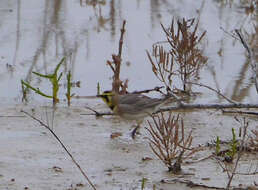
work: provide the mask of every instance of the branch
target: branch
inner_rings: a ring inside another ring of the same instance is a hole
[[[221,190],[225,190],[225,188],[213,186],[211,186],[199,183],[194,183],[193,181],[181,178],[177,178],[175,179],[162,179],[161,182],[167,184],[181,183],[185,184],[189,187],[191,188],[198,187],[202,187],[206,189],[212,189]]]
[[[219,90],[216,90],[212,88],[209,86],[199,83],[191,82],[187,82],[187,83],[196,85],[207,88],[210,90],[214,91],[215,92],[219,95],[225,99],[229,102],[235,104],[237,103],[235,102],[232,100],[231,100],[225,96],[221,93],[220,92]]]
[[[152,91],[156,91],[162,94],[165,94],[163,93],[162,93],[160,89],[164,88],[164,86],[158,87],[158,86],[152,89],[148,89],[140,91],[135,91],[131,93],[135,94],[148,93]]]
[[[90,110],[94,112],[96,114],[79,114],[82,115],[96,115],[94,116],[98,117],[106,115],[114,115],[114,114],[110,112],[106,113],[101,113],[89,107],[85,106],[85,108]]]
[[[242,44],[247,51],[249,56],[250,59],[251,57],[251,53],[250,49],[242,36],[242,35],[239,29],[235,29],[236,34],[238,35]]]
[[[65,145],[64,145],[60,139],[54,132],[50,127],[37,118],[27,112],[23,110],[21,110],[21,112],[27,115],[34,120],[37,121],[37,122],[48,130],[50,131],[50,132],[61,145],[62,147],[70,157],[71,158],[73,162],[77,167],[88,182],[93,189],[96,190],[95,186],[94,185],[90,180],[86,174],[82,169],[78,163],[76,161],[72,155],[67,149]]]
[[[257,175],[258,173],[258,171],[254,171],[256,172],[247,173],[237,172],[235,172],[235,174],[242,175]]]
[[[214,154],[209,154],[211,155],[205,156],[205,157],[198,160],[192,161],[187,161],[183,163],[186,165],[188,165],[198,163],[203,161],[214,157]]]
[[[255,57],[253,53],[250,49],[243,37],[240,30],[236,29],[235,31],[238,36],[239,36],[240,40],[240,41],[246,50],[247,50],[248,54],[248,59],[250,60],[250,64],[252,68],[254,76],[256,90],[258,94],[258,66],[256,60],[255,62]]]
[[[111,64],[113,63],[108,60],[107,62],[107,66],[108,64],[114,73],[115,73],[115,69],[113,65]]]
[[[121,60],[122,51],[123,39],[123,38],[125,31],[125,26],[126,22],[124,19],[123,24],[123,25],[121,29],[121,34],[119,42],[119,50],[118,55]]]
[[[119,89],[122,83],[121,84],[120,75],[120,69],[121,63],[122,57],[121,59],[122,52],[123,38],[125,31],[125,26],[126,22],[124,19],[123,24],[123,25],[121,29],[121,33],[119,43],[118,55],[112,55],[113,62],[115,66],[115,67],[112,68],[108,61],[108,63],[113,71],[114,73],[112,86],[112,90],[117,93],[119,92]]]
[[[223,167],[222,163],[223,163],[218,157],[214,157],[214,161],[215,159],[221,168],[222,168],[223,172],[227,171],[226,172],[229,179],[230,178],[230,174],[228,168],[227,170],[225,163]]]
[[[235,108],[258,108],[258,104],[244,104],[240,103],[232,104],[185,104],[181,102],[181,103],[176,106],[170,106],[162,108],[161,108],[153,114],[156,114],[161,112],[172,111],[179,111],[185,109],[216,109]],[[89,107],[84,107],[94,112],[94,114],[88,113],[90,114],[79,114],[82,115],[92,115],[101,116],[110,115],[114,115],[113,113],[109,112],[101,113]],[[228,111],[222,110],[222,112],[227,113],[235,113],[232,111]],[[251,114],[252,113],[240,112],[239,113]],[[236,113],[238,113],[237,111]]]
[[[232,172],[227,185],[226,189],[229,189],[234,176],[235,176],[237,167],[239,162],[242,155],[243,149],[244,151],[244,146],[245,140],[247,133],[248,122],[247,122],[244,117],[243,122],[243,131],[244,129],[243,135],[241,141],[240,147],[238,152],[237,159],[235,163],[235,165]]]
[[[258,113],[257,112],[245,111],[230,111],[222,110],[223,113],[232,113],[243,114],[254,115],[258,115]]]
[[[258,104],[246,104],[240,103],[230,104],[186,104],[182,103],[176,106],[172,106],[161,108],[156,112],[155,113],[163,112],[165,111],[169,111],[185,109],[215,109],[232,108],[258,108]]]

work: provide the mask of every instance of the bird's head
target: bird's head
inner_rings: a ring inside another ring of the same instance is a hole
[[[98,97],[100,97],[108,106],[111,110],[113,110],[115,106],[114,103],[113,99],[114,93],[111,91],[104,91],[103,93],[97,96]]]

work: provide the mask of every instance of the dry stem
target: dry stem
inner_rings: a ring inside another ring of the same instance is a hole
[[[241,43],[242,43],[243,47],[247,50],[248,54],[248,58],[250,61],[250,65],[251,65],[254,77],[253,77],[254,79],[256,90],[258,94],[258,67],[257,63],[258,64],[255,59],[254,53],[252,51],[249,47],[244,39],[244,38],[241,33],[241,31],[236,29],[235,31],[239,38]]]
[[[164,46],[159,43],[154,44],[152,53],[154,58],[153,60],[148,50],[147,55],[152,66],[152,70],[155,75],[166,87],[167,91],[171,91],[172,82],[177,76],[182,82],[184,91],[189,91],[186,88],[187,82],[192,78],[198,76],[199,69],[207,62],[207,58],[203,56],[201,51],[198,46],[200,42],[203,38],[207,32],[203,32],[199,37],[197,34],[198,20],[194,27],[194,23],[195,19],[191,19],[187,20],[177,21],[177,31],[175,28],[173,19],[169,29],[167,29],[161,24],[162,29],[166,35],[167,41],[165,41],[169,44],[169,48],[167,51]]]
[[[85,178],[93,189],[96,190],[95,186],[94,185],[90,180],[88,176],[86,174],[81,167],[74,158],[72,154],[70,153],[66,147],[62,142],[60,139],[49,126],[42,121],[25,111],[23,110],[21,110],[21,112],[27,115],[44,127],[48,130],[50,131],[50,132],[60,144],[62,147],[66,152],[80,171],[81,173]]]
[[[238,152],[236,161],[232,172],[231,173],[226,189],[229,189],[234,176],[236,174],[236,170],[238,166],[238,164],[242,155],[242,153],[244,149],[245,137],[246,139],[247,133],[247,128],[249,124],[248,121],[247,122],[245,118],[243,118],[243,120],[242,124],[240,120],[239,122],[241,123],[244,131],[243,130],[243,135],[241,141],[240,147]]]
[[[157,116],[157,120],[153,115],[152,117],[154,125],[149,122],[148,120],[149,128],[146,128],[150,135],[149,140],[149,144],[151,149],[156,156],[167,166],[170,172],[177,173],[181,170],[181,165],[182,159],[188,157],[197,151],[199,151],[195,148],[191,148],[193,136],[191,131],[185,139],[184,127],[183,120],[179,121],[179,115],[176,117],[170,113],[166,120],[162,112]],[[186,157],[183,157],[184,153],[187,153]],[[172,162],[176,159],[175,163]]]
[[[125,31],[125,26],[126,22],[124,19],[123,24],[121,29],[121,33],[119,43],[118,53],[117,55],[113,54],[112,57],[112,63],[111,61],[107,61],[107,65],[109,65],[112,70],[114,74],[113,76],[112,91],[119,93],[119,90],[121,86],[124,92],[124,88],[127,87],[127,83],[129,82],[125,82],[125,85],[120,79],[120,70],[122,59],[122,53],[123,39]]]
[[[229,102],[234,104],[237,103],[232,100],[228,98],[221,93],[220,92],[219,90],[216,90],[209,86],[205,85],[201,83],[189,82],[186,83],[191,84],[192,84],[207,88],[210,90],[214,91],[215,92],[219,95],[225,99]]]

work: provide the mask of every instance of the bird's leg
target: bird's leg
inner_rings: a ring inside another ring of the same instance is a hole
[[[135,139],[135,137],[136,133],[140,126],[138,123],[137,125],[133,130],[131,133],[132,138]]]
[[[131,133],[132,138],[135,139],[136,134],[138,129],[139,129],[141,124],[142,124],[143,120],[144,119],[138,119],[140,120],[136,120],[137,125],[136,126]]]

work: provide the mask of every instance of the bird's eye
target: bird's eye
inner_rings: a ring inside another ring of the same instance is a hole
[[[103,98],[106,102],[109,102],[109,100],[108,96],[104,95]]]

